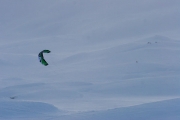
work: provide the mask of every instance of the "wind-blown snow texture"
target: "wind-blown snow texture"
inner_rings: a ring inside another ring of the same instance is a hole
[[[0,3],[0,54],[0,116],[0,120],[100,120],[180,120],[180,114],[180,41],[180,23],[180,15],[179,0],[152,0],[150,1],[138,0],[101,0],[31,0],[27,1],[17,0],[1,0]],[[38,53],[44,49],[52,50],[50,54],[43,54],[49,65],[44,67],[38,60]]]

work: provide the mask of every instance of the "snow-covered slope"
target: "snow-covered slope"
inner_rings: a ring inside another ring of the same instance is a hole
[[[68,1],[64,0],[42,1],[38,0],[26,1],[17,0],[16,2],[12,1],[0,1],[1,21],[0,35],[1,40],[0,47],[0,84],[0,120],[11,120],[35,119],[39,120],[50,119],[54,120],[58,119],[67,120],[117,120],[121,119],[126,120],[142,120],[146,119],[153,120],[178,120],[180,117],[179,107],[180,97],[180,63],[179,51],[180,52],[179,30],[177,22],[179,19],[178,5],[179,1],[163,1],[159,2],[152,0],[149,2],[143,2],[143,0],[138,0],[136,4],[131,0],[128,2],[121,0],[89,0],[85,2],[84,0],[77,0]],[[44,49],[50,49],[51,53],[43,55],[50,65],[44,66],[38,62],[38,53]]]
[[[165,120],[176,120],[180,119],[179,112],[179,105],[180,101],[179,99],[175,99],[173,100],[169,100],[165,101],[157,102],[146,104],[134,106],[122,108],[120,108],[109,110],[95,112],[95,111],[83,113],[76,114],[70,115],[62,116],[58,118],[52,118],[55,120],[61,119],[62,120],[101,120],[112,120],[110,119],[119,120],[121,119],[126,120]]]
[[[165,118],[162,116],[154,116],[154,114],[164,114],[164,112],[169,113],[171,115],[169,119],[175,115],[174,110],[179,109],[179,107],[173,108],[172,110],[168,109],[165,112],[162,107],[165,103],[158,102],[159,108],[157,110],[157,105],[153,103],[151,104],[147,104],[147,111],[145,103],[174,99],[178,104],[180,95],[179,70],[180,67],[178,63],[180,59],[178,56],[180,46],[180,42],[178,41],[159,36],[155,36],[150,38],[124,44],[120,44],[112,47],[78,53],[73,53],[67,56],[59,55],[56,53],[46,54],[45,57],[50,65],[46,67],[41,65],[38,61],[36,54],[31,54],[27,55],[23,54],[6,54],[0,59],[7,63],[2,65],[2,72],[0,98],[1,108],[2,114],[2,118],[7,118],[8,110],[13,109],[9,112],[12,113],[13,117],[26,117],[33,116],[36,118],[36,113],[41,117],[45,117],[43,114],[55,119],[53,115],[61,115],[73,113],[73,112],[94,111],[92,114],[86,113],[77,114],[79,119],[81,119],[81,114],[88,117],[82,117],[82,119],[91,119],[92,116],[94,119],[99,119],[106,114],[105,118],[110,119],[118,119],[122,118],[126,119],[126,115],[136,114],[138,107],[129,107],[141,104],[145,104],[145,106],[143,105],[140,111],[144,111],[143,114],[139,113],[135,118],[142,116],[143,119],[150,114],[155,117],[160,117]],[[148,113],[149,110],[156,109],[153,113]],[[43,110],[48,108],[50,115]],[[171,100],[166,103],[175,105]],[[132,108],[132,112],[121,112],[130,110]],[[19,111],[26,111],[24,113],[31,112],[27,114],[22,113]],[[108,110],[107,112],[96,112],[101,110],[105,111]],[[53,107],[49,110],[48,105]],[[107,109],[119,108],[114,110],[110,110]],[[58,109],[64,112],[58,112],[57,109]],[[70,116],[74,120],[74,115]],[[178,113],[175,117],[179,118]],[[38,105],[40,106],[38,111],[37,109]],[[114,114],[116,118],[112,118]],[[154,108],[149,109],[150,106]],[[94,118],[94,112],[96,117]],[[128,116],[127,119],[131,119]],[[168,107],[172,107],[170,106],[166,105]]]

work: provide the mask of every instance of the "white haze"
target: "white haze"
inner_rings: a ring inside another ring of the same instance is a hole
[[[179,54],[180,50],[180,23],[180,13],[180,0],[135,0],[38,0],[1,0],[0,3],[0,102],[0,120],[63,120],[161,120],[179,120],[180,118],[180,58]],[[37,54],[44,49],[49,49],[51,53],[43,55],[49,64],[48,66],[43,66],[38,60]]]

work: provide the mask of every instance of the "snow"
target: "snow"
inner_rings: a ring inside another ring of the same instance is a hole
[[[159,1],[155,0],[147,1],[141,0],[137,0],[136,3],[132,0],[85,0],[50,0],[33,0],[29,1],[13,0],[7,1],[0,1],[0,41],[1,39],[0,48],[0,84],[0,120],[79,120],[176,120],[180,120],[180,73],[179,55],[180,49],[179,23],[180,19],[179,6],[180,1],[176,0]],[[39,63],[38,57],[38,53],[46,48],[52,52],[43,54],[49,65],[45,66]]]

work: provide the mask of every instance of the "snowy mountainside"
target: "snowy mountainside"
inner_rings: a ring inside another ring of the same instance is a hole
[[[170,100],[167,100],[159,102],[156,102],[145,104],[135,106],[125,107],[108,110],[95,112],[96,111],[82,113],[76,114],[74,114],[70,116],[62,116],[57,119],[55,117],[54,120],[62,119],[63,120],[93,120],[91,119],[98,120],[108,120],[112,119],[117,120],[121,119],[126,120],[138,120],[136,119],[142,120],[146,119],[147,120],[172,120],[170,119],[178,120],[180,117],[178,114],[179,114],[179,104],[180,100],[178,99],[174,99]],[[171,113],[168,112],[171,111]]]
[[[12,43],[6,45],[6,47],[2,48],[2,55],[0,59],[2,61],[1,70],[0,102],[2,114],[0,115],[0,119],[11,119],[11,117],[16,119],[32,117],[42,119],[46,116],[53,119],[75,119],[98,119],[102,118],[113,119],[132,119],[124,115],[136,114],[133,119],[145,119],[149,114],[155,117],[160,117],[155,113],[162,114],[170,114],[170,118],[175,117],[175,119],[179,118],[179,114],[173,113],[180,107],[164,110],[164,105],[170,108],[173,106],[166,104],[173,104],[174,106],[179,103],[180,90],[179,75],[179,65],[180,57],[178,56],[180,48],[180,42],[172,39],[161,36],[155,36],[150,38],[124,43],[123,44],[118,42],[114,45],[100,49],[95,49],[91,51],[83,51],[79,50],[70,52],[57,49],[58,43],[50,46],[51,53],[44,55],[50,66],[44,66],[40,64],[37,57],[38,49],[26,49],[26,51],[21,51],[24,49],[26,42]],[[38,40],[29,42],[27,47],[32,48],[37,45]],[[37,112],[34,106],[39,106],[41,113]],[[135,106],[140,104],[140,109],[145,112],[138,112],[139,108]],[[94,113],[87,114],[86,111],[94,111]],[[8,118],[9,109],[12,116]],[[49,43],[47,39],[47,43],[43,42],[44,46]],[[148,109],[152,112],[154,108],[156,111],[149,113]],[[23,114],[22,110],[23,110],[28,114]],[[93,44],[88,46],[94,48]],[[75,113],[80,112],[82,116],[78,114]],[[131,110],[138,111],[133,113]],[[160,108],[156,108],[158,104]],[[45,110],[49,108],[49,112]],[[142,116],[142,118],[138,118],[138,116]],[[163,118],[167,116],[159,116]],[[175,99],[174,102],[170,99]],[[123,113],[124,110],[128,112]],[[146,109],[146,103],[148,107]]]
[[[179,120],[180,116],[179,110],[180,88],[180,63],[179,65],[180,58],[179,54],[180,48],[180,13],[179,0],[135,0],[97,0],[0,0],[0,100],[0,120],[77,120],[102,120],[120,120],[118,119],[127,120]],[[47,49],[52,52],[44,54],[45,59],[50,65],[44,66],[39,62],[38,55],[43,49]]]

